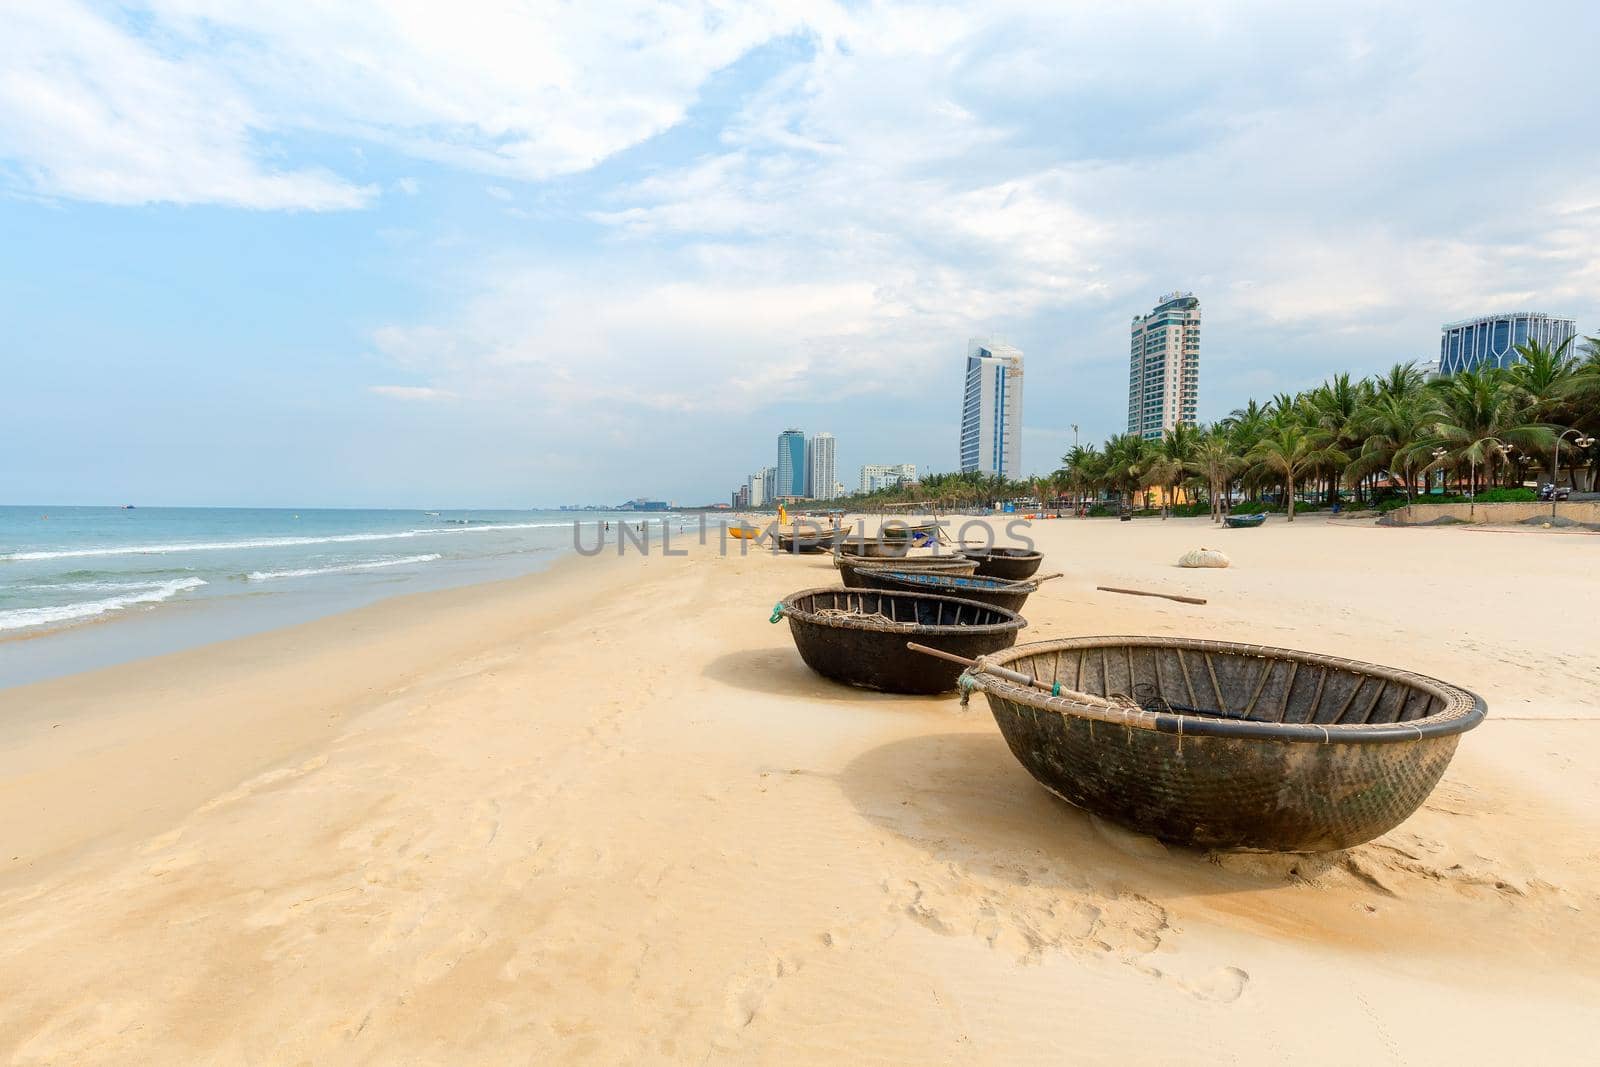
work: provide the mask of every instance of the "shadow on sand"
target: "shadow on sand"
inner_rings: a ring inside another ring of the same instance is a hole
[[[1019,885],[1058,884],[1063,888],[1131,891],[1161,897],[1200,896],[1285,886],[1297,879],[1297,866],[1325,866],[1309,857],[1263,856],[1248,870],[1223,869],[1207,851],[1169,846],[1101,820],[1059,799],[1035,782],[1014,758],[998,732],[925,734],[881,745],[858,756],[838,775],[838,783],[861,817],[924,849],[931,858]]]
[[[820,676],[807,667],[793,644],[761,649],[751,649],[727,653],[711,661],[702,671],[703,677],[753,693],[794,697],[838,703],[848,702],[869,703],[877,710],[899,710],[949,714],[957,703],[954,694],[926,697],[886,694],[844,685]]]

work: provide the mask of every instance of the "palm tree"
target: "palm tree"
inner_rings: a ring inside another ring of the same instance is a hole
[[[1367,390],[1352,382],[1349,373],[1340,373],[1308,394],[1303,405],[1303,410],[1313,424],[1328,432],[1331,444],[1341,451],[1355,448],[1360,441],[1357,426]],[[1327,503],[1331,505],[1337,501],[1338,469],[1331,465],[1327,471]]]
[[[1428,464],[1425,445],[1431,447],[1430,435],[1438,417],[1433,397],[1421,392],[1385,391],[1381,390],[1361,411],[1357,423],[1362,442],[1359,455],[1355,457],[1345,471],[1346,480],[1357,480],[1382,471],[1399,475],[1408,499],[1412,496],[1416,472]]]
[[[1124,503],[1130,503],[1138,490],[1149,484],[1149,472],[1156,459],[1156,452],[1152,443],[1138,434],[1128,433],[1109,439],[1104,447],[1105,465],[1105,475],[1108,485],[1116,490]]]
[[[1075,497],[1074,509],[1081,509],[1089,492],[1099,488],[1101,454],[1093,446],[1075,445],[1070,451],[1062,457],[1063,470],[1067,483]]]
[[[1214,522],[1220,521],[1224,511],[1226,490],[1242,463],[1232,446],[1228,433],[1224,428],[1214,425],[1199,433],[1192,452],[1186,465],[1189,471],[1205,479],[1209,492],[1211,517]]]
[[[1508,369],[1507,383],[1521,393],[1526,413],[1532,420],[1549,424],[1566,423],[1571,413],[1569,385],[1577,369],[1576,361],[1570,356],[1571,337],[1554,346],[1546,345],[1538,341],[1530,341],[1515,348],[1521,360]],[[1559,471],[1555,469],[1557,455],[1553,436],[1548,481],[1554,484],[1559,478]]]
[[[1429,467],[1469,467],[1469,497],[1477,494],[1477,469],[1485,470],[1485,484],[1492,482],[1495,462],[1517,447],[1530,454],[1541,454],[1554,448],[1554,429],[1531,418],[1526,396],[1507,371],[1489,363],[1434,383],[1439,409],[1432,428],[1432,444],[1441,454]]]
[[[1194,425],[1179,423],[1166,431],[1161,441],[1153,450],[1154,454],[1146,472],[1149,483],[1162,485],[1163,490],[1163,519],[1168,515],[1179,484],[1184,478],[1198,442],[1199,432]]]
[[[1332,435],[1326,430],[1286,421],[1261,438],[1245,459],[1282,480],[1285,487],[1288,521],[1295,521],[1295,482],[1309,472],[1324,464],[1348,462],[1348,457],[1332,445]]]
[[[1372,383],[1376,396],[1410,397],[1418,395],[1422,392],[1425,382],[1423,374],[1413,361],[1402,364],[1397,363]]]

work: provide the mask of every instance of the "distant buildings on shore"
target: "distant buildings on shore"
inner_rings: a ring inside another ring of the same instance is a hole
[[[915,464],[883,465],[869,464],[860,467],[857,493],[866,494],[883,489],[913,483],[917,480],[917,470]]]
[[[744,484],[733,490],[730,498],[733,508],[765,507],[780,502],[806,499],[829,500],[843,495],[844,487],[837,481],[837,440],[831,433],[821,432],[808,438],[802,429],[788,428],[778,436],[777,464],[751,472]]]
[[[1150,313],[1132,318],[1130,346],[1127,432],[1155,441],[1179,423],[1194,424],[1197,420],[1201,313],[1198,299],[1190,292],[1175,292],[1165,295]]]
[[[1576,336],[1576,321],[1538,312],[1510,312],[1485,316],[1442,325],[1437,374],[1446,376],[1488,365],[1504,368],[1521,361],[1515,346],[1535,341],[1552,348]]]
[[[1004,342],[975,338],[968,343],[959,448],[961,471],[1016,478],[1021,474],[1021,420],[1023,401],[1023,352]]]

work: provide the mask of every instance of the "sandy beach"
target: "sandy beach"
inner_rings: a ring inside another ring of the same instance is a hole
[[[1600,1009],[1600,651],[1594,535],[1522,529],[1389,529],[1313,516],[1252,531],[1218,531],[1204,520],[1053,520],[1029,531],[1061,578],[1032,597],[1023,641],[1078,634],[1185,634],[1330,652],[1431,674],[1481,692],[1491,709],[1422,811],[1376,842],[1326,856],[1224,855],[1170,848],[1097,821],[1044,792],[1011,757],[981,699],[895,697],[848,690],[809,673],[770,608],[787,592],[836,582],[828,557],[718,556],[714,545],[677,557],[571,559],[531,578],[399,598],[301,626],[0,693],[0,1060],[17,1063],[916,1062],[1542,1062],[1591,1056]],[[1181,571],[1173,561],[1200,544],[1230,553],[1229,570]],[[1205,596],[1204,607],[1096,592],[1100,584]]]

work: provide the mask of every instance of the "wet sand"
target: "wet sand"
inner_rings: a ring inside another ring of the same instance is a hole
[[[1174,849],[1101,823],[1046,794],[1012,760],[981,701],[883,696],[844,689],[809,674],[769,610],[787,592],[835,581],[827,558],[715,555],[571,561],[530,579],[403,598],[298,627],[0,694],[0,1059],[26,1063],[153,1061],[471,1062],[539,1059],[678,1062],[1175,1060],[1446,1062],[1586,1057],[1600,1016],[1600,646],[1586,613],[1600,598],[1593,536],[1534,530],[1388,529],[1310,517],[1253,531],[1217,531],[1203,520],[1056,520],[1030,530],[1062,578],[1030,600],[1023,640],[1086,633],[1192,634],[1337,653],[1433,674],[1478,690],[1491,708],[1424,809],[1377,842],[1323,857],[1224,855]],[[1228,571],[1178,570],[1177,555],[1200,544],[1222,547],[1235,561]],[[1099,584],[1206,596],[1204,607],[1096,592]]]

